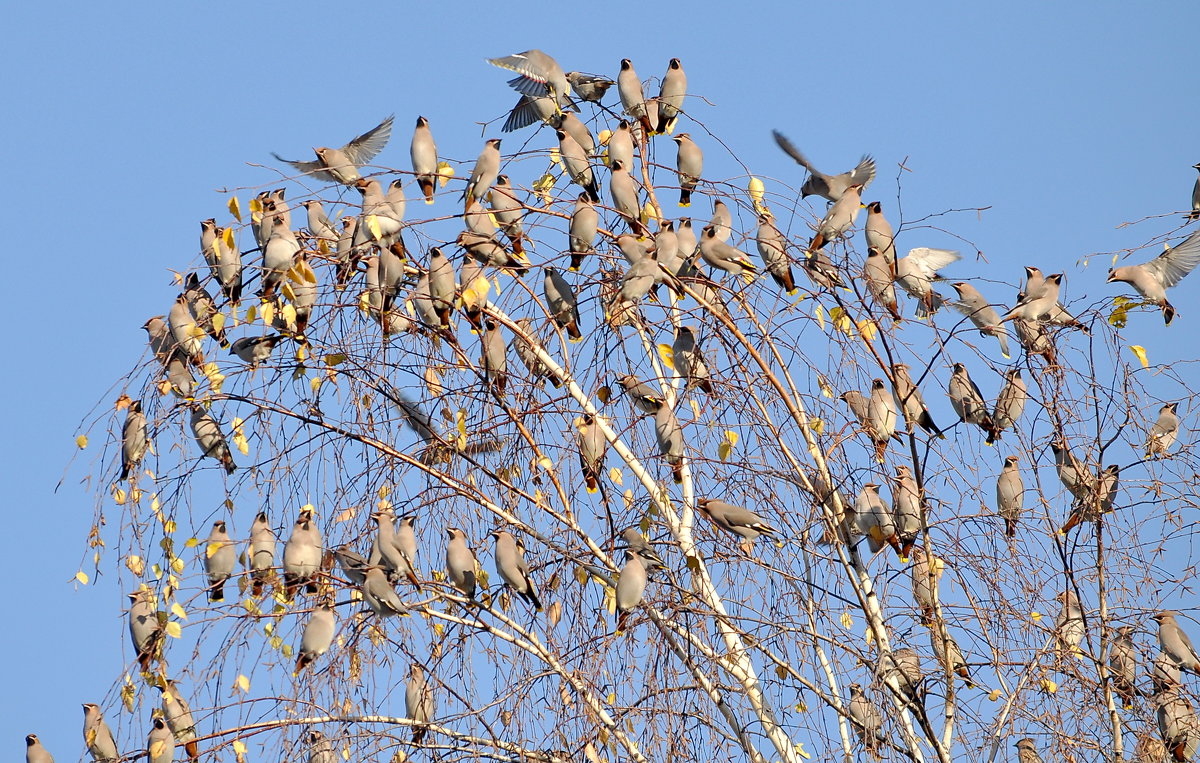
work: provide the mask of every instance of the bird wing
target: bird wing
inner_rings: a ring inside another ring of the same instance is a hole
[[[876,173],[876,166],[873,158],[869,155],[864,155],[861,159],[859,163],[850,174],[851,180],[851,185],[860,185],[865,187],[873,181]]]
[[[532,96],[543,96],[549,94],[551,88],[550,81],[553,72],[548,70],[545,59],[550,59],[547,55],[538,51],[528,51],[487,61],[494,66],[516,72],[522,76],[512,79],[508,83],[511,87],[524,95]]]
[[[536,99],[546,97],[543,93],[533,97],[524,93],[509,114],[502,127],[502,132],[508,133],[528,126],[540,120],[540,116],[536,107]]]
[[[922,247],[910,249],[905,259],[909,260],[909,264],[925,277],[931,279],[935,276],[937,271],[960,259],[959,251]]]
[[[360,166],[367,163],[382,150],[390,138],[394,115],[388,117],[375,127],[350,141],[342,150],[353,163]]]
[[[327,171],[319,161],[295,161],[285,159],[272,151],[272,156],[277,160],[292,166],[301,172],[306,174],[310,174],[322,180],[329,182],[337,182],[332,174]]]
[[[1143,266],[1161,281],[1164,287],[1172,287],[1181,280],[1200,264],[1200,229],[1182,242],[1163,253]]]
[[[817,175],[822,174],[813,167],[801,152],[783,135],[777,131],[773,131],[772,133],[777,145],[795,161],[802,166],[812,174]],[[874,172],[872,162],[872,177]]]

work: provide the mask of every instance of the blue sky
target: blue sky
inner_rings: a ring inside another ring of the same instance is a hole
[[[1120,223],[1186,208],[1200,155],[1200,102],[1194,96],[1196,5],[1189,3],[989,4],[779,4],[770,12],[724,3],[607,6],[571,20],[563,7],[489,6],[469,15],[448,4],[373,8],[370,16],[330,17],[336,6],[240,4],[114,6],[40,3],[7,8],[8,36],[0,54],[10,109],[0,128],[7,150],[3,206],[10,218],[8,270],[0,310],[11,336],[3,387],[10,421],[3,447],[9,509],[2,543],[13,619],[0,637],[10,700],[0,718],[0,742],[15,755],[23,735],[35,730],[61,761],[80,751],[80,702],[97,700],[118,674],[125,631],[121,594],[105,574],[83,591],[68,581],[86,558],[93,499],[85,491],[103,433],[82,453],[73,444],[77,423],[111,404],[111,387],[143,353],[142,321],[167,309],[174,294],[170,270],[193,262],[200,219],[222,214],[226,189],[271,181],[271,151],[303,158],[311,145],[342,142],[395,112],[398,127],[380,162],[407,168],[407,139],[416,114],[431,118],[443,156],[472,160],[483,142],[477,120],[501,118],[515,99],[504,74],[482,59],[540,46],[570,68],[615,75],[620,58],[631,57],[642,77],[660,76],[672,55],[684,59],[691,90],[713,101],[694,113],[758,175],[799,184],[803,173],[770,141],[770,129],[781,129],[825,171],[848,169],[866,152],[880,164],[872,195],[895,205],[897,166],[903,160],[903,206],[908,219],[953,208],[990,207],[985,213],[957,215],[949,226],[981,249],[988,263],[966,258],[954,271],[1015,283],[1024,264],[1067,272],[1066,298],[1096,300],[1117,293],[1103,284],[1108,258],[1077,268],[1084,255],[1138,246],[1175,228],[1178,216],[1118,230]],[[1135,315],[1125,337],[1148,348],[1154,361],[1197,356],[1199,275],[1174,290],[1178,322],[1164,333],[1156,314]],[[927,245],[955,245],[931,231]]]

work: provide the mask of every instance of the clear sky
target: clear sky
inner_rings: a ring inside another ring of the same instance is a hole
[[[1194,3],[866,3],[720,3],[602,4],[574,14],[569,4],[482,4],[468,14],[460,3],[371,5],[112,3],[9,3],[0,60],[5,87],[3,206],[11,223],[0,315],[11,331],[2,383],[7,423],[2,443],[7,511],[0,545],[9,594],[0,641],[6,697],[0,719],[0,747],[15,759],[26,733],[37,732],[61,762],[81,753],[81,703],[101,697],[119,673],[125,627],[121,594],[105,575],[78,592],[69,579],[90,556],[85,544],[94,502],[80,481],[93,470],[103,432],[80,454],[73,443],[78,422],[111,403],[113,385],[144,352],[143,320],[167,309],[174,294],[170,271],[195,261],[199,220],[222,213],[226,188],[270,182],[271,151],[304,158],[310,146],[344,141],[395,112],[397,132],[379,161],[406,168],[408,132],[417,113],[432,119],[442,155],[469,161],[483,144],[477,120],[502,117],[515,99],[504,74],[483,60],[538,46],[568,67],[615,76],[620,58],[631,57],[643,78],[661,75],[673,55],[684,59],[691,90],[714,104],[691,108],[757,174],[799,183],[803,173],[772,144],[770,129],[786,132],[822,170],[841,171],[871,152],[880,166],[874,192],[894,204],[899,163],[903,161],[903,206],[908,219],[953,208],[990,207],[985,213],[957,216],[950,227],[980,248],[988,262],[975,262],[968,247],[943,238],[928,243],[965,249],[958,274],[988,273],[1015,285],[1024,264],[1067,273],[1067,299],[1116,294],[1103,284],[1108,257],[1080,270],[1082,256],[1138,246],[1175,228],[1178,215],[1118,231],[1120,223],[1187,208],[1200,154],[1200,106],[1195,83],[1200,8]],[[1135,315],[1126,337],[1148,347],[1154,360],[1198,356],[1200,276],[1192,275],[1173,294],[1180,316],[1165,333],[1156,315]]]

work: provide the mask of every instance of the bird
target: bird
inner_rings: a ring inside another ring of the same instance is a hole
[[[239,301],[242,288],[242,263],[240,249],[235,245],[232,228],[218,228],[215,219],[211,218],[201,221],[201,244],[202,252],[214,277],[228,300],[235,303]]]
[[[746,253],[720,240],[716,227],[710,224],[703,228],[699,241],[699,251],[702,259],[713,268],[738,276],[746,272],[755,273],[758,268]]]
[[[404,204],[396,205],[401,199],[391,184],[386,192],[379,180],[372,178],[363,178],[355,182],[354,187],[361,195],[361,213],[353,235],[352,246],[355,250],[364,251],[373,246],[378,247],[382,256],[380,278],[389,294],[394,294],[396,287],[395,282],[403,278],[402,266],[399,273],[393,273],[388,258],[388,254],[403,255],[403,248],[395,252],[390,251],[394,243],[402,242]],[[294,259],[294,251],[288,256]],[[282,267],[290,266],[290,261]]]
[[[575,293],[564,277],[553,266],[546,266],[544,270],[543,293],[550,316],[559,327],[565,330],[572,341],[580,341],[583,337],[579,325],[579,313]]]
[[[894,284],[894,272],[877,249],[869,249],[864,268],[864,275],[869,292],[877,304],[885,309],[895,321],[901,320]]]
[[[1057,644],[1056,648],[1061,658],[1067,655],[1081,657],[1083,653],[1079,646],[1086,633],[1086,626],[1080,601],[1074,591],[1067,590],[1055,597],[1063,604],[1055,622],[1055,635]]]
[[[1019,458],[1014,455],[1009,455],[1005,459],[1001,472],[997,479],[996,490],[998,514],[1005,520],[1005,537],[1014,538],[1023,507],[1024,486],[1019,467]]]
[[[203,339],[204,333],[191,310],[185,295],[181,293],[176,299],[169,310],[167,318],[167,324],[177,352],[184,358],[197,367],[204,366]]]
[[[1174,247],[1166,248],[1164,252],[1152,260],[1136,265],[1116,267],[1109,271],[1107,283],[1122,282],[1129,284],[1145,299],[1161,307],[1165,325],[1170,325],[1176,314],[1175,308],[1166,298],[1166,289],[1175,286],[1200,263],[1200,231],[1196,231],[1182,242]]]
[[[321,603],[314,609],[305,626],[302,636],[295,665],[294,673],[298,674],[317,659],[328,651],[332,644],[336,628],[336,621],[333,608],[330,603]]]
[[[301,584],[305,586],[307,594],[315,594],[318,590],[316,575],[320,569],[323,552],[322,539],[310,509],[302,509],[298,516],[290,536],[284,546],[282,564],[286,598],[290,601]]]
[[[672,470],[672,474],[675,484],[681,484],[683,480],[682,466],[683,468],[684,449],[682,429],[670,405],[663,402],[655,412],[655,433],[660,453]]]
[[[662,80],[659,95],[656,100],[658,105],[658,120],[655,131],[660,134],[672,132],[682,108],[687,91],[687,77],[679,58],[672,58],[669,62],[667,71]]]
[[[932,316],[945,302],[944,298],[931,288],[934,280],[942,280],[937,271],[962,258],[958,251],[921,247],[909,249],[906,256],[895,261],[895,280],[908,294],[918,300],[916,314],[920,319]]]
[[[547,380],[556,388],[561,387],[562,382],[541,359],[534,350],[535,346],[544,349],[544,343],[538,338],[533,326],[533,321],[529,318],[522,318],[515,321],[520,331],[514,331],[512,339],[509,346],[534,378],[534,383],[541,388],[543,380]]]
[[[152,727],[147,738],[147,763],[171,763],[174,759],[176,744],[176,739],[162,718],[156,717],[153,722]]]
[[[712,227],[715,233],[715,237],[719,242],[727,243],[732,234],[732,214],[728,206],[720,199],[714,199],[712,204],[713,208],[713,212],[708,225]]]
[[[1125,625],[1117,628],[1116,633],[1110,644],[1108,663],[1110,674],[1110,682],[1115,692],[1121,700],[1124,707],[1128,708],[1132,707],[1133,699],[1139,692],[1136,686],[1138,667],[1138,654],[1132,638],[1136,630],[1135,626]]]
[[[1065,534],[1083,521],[1096,521],[1104,514],[1112,511],[1115,498],[1119,485],[1119,465],[1111,464],[1094,477],[1086,473],[1081,494],[1074,500],[1071,513],[1059,533]]]
[[[619,574],[615,592],[615,603],[618,616],[617,625],[617,631],[622,632],[627,629],[629,613],[642,603],[648,580],[647,570],[641,556],[631,549],[626,551],[626,560]]]
[[[154,605],[151,591],[143,587],[127,595],[131,603],[129,614],[129,627],[131,639],[136,653],[136,657],[142,672],[148,672],[152,660],[158,655],[163,638],[163,630]]]
[[[973,683],[969,669],[962,651],[942,620],[936,620],[930,629],[931,644],[939,662],[953,673],[963,679],[966,686],[972,689]]]
[[[583,188],[590,201],[594,203],[600,203],[599,191],[593,168],[590,163],[587,153],[575,138],[562,129],[558,129],[555,134],[559,141],[559,153],[570,180]]]
[[[406,514],[398,517],[398,523],[394,525],[393,543],[399,551],[405,566],[401,567],[398,571],[400,576],[406,578],[418,591],[422,590],[422,586],[417,575],[416,561],[418,553],[418,544],[414,527],[416,514]]]
[[[333,549],[333,555],[348,580],[356,586],[361,586],[365,582],[366,568],[370,565],[368,559],[356,551],[348,543]]]
[[[307,763],[338,763],[340,757],[334,750],[331,742],[320,730],[312,729],[306,735],[309,746],[308,750]]]
[[[636,527],[630,527],[622,531],[622,537],[628,549],[639,556],[641,561],[648,571],[666,568],[665,561]]]
[[[901,698],[917,702],[923,702],[924,690],[924,677],[921,667],[919,654],[915,649],[904,647],[882,653],[878,662],[876,673],[884,683],[898,693]]]
[[[191,427],[195,441],[200,448],[202,457],[207,457],[219,461],[224,468],[227,474],[233,474],[237,468],[225,437],[221,430],[220,425],[211,415],[200,406],[196,406],[193,410],[190,419]]]
[[[1177,687],[1168,689],[1155,695],[1156,717],[1161,737],[1168,751],[1175,761],[1190,761],[1200,749],[1200,722],[1193,707]]]
[[[897,538],[900,543],[899,557],[902,562],[907,562],[910,552],[921,529],[924,510],[924,502],[921,491],[914,478],[911,469],[906,465],[900,464],[895,466],[894,486],[892,490],[892,508]]]
[[[232,575],[237,559],[236,546],[229,536],[225,519],[214,522],[209,535],[204,545],[203,561],[209,584],[208,598],[211,603],[224,602],[224,584]]]
[[[487,62],[500,68],[516,72],[519,76],[510,80],[508,84],[515,90],[527,96],[534,97],[545,96],[551,98],[560,112],[568,108],[575,108],[570,96],[570,84],[564,71],[554,58],[537,48],[502,57],[487,59]]]
[[[503,397],[507,386],[507,347],[498,323],[489,319],[484,321],[484,332],[481,339],[482,351],[479,363],[485,384],[499,396]]]
[[[614,161],[611,166],[609,191],[614,210],[626,220],[634,234],[639,237],[643,236],[646,230],[639,218],[641,208],[638,198],[637,186],[627,166],[621,161]]]
[[[490,534],[496,540],[495,562],[497,571],[509,588],[538,611],[542,611],[542,604],[539,597],[537,587],[530,575],[528,564],[525,558],[525,548],[522,542],[506,530],[498,530]]]
[[[661,394],[648,384],[632,374],[626,374],[617,378],[618,383],[626,392],[631,404],[635,409],[648,414],[655,414],[661,405],[665,405],[665,399]]]
[[[45,747],[41,743],[37,735],[30,734],[25,737],[27,747],[26,752],[26,763],[54,763],[53,757]]]
[[[315,161],[299,161],[287,160],[274,153],[271,154],[276,160],[291,165],[302,173],[311,174],[321,180],[351,185],[361,178],[360,168],[369,163],[386,145],[390,138],[394,115],[386,118],[381,123],[350,141],[341,148],[318,147],[313,149],[317,157]]]
[[[883,722],[882,715],[877,707],[865,696],[862,686],[853,682],[850,686],[850,700],[847,710],[848,717],[857,734],[862,745],[873,758],[879,758],[879,749],[886,738],[883,732]]]
[[[265,512],[261,511],[256,516],[251,527],[247,562],[251,572],[251,591],[254,596],[261,596],[264,584],[273,574],[277,544],[276,537]]]
[[[584,150],[587,156],[592,157],[596,155],[596,141],[587,126],[575,113],[568,111],[560,114],[557,129],[561,129],[575,139]]]
[[[913,563],[910,574],[913,592],[913,599],[919,610],[919,618],[921,623],[927,625],[934,621],[935,611],[934,599],[944,567],[942,560],[935,557],[925,551],[923,547],[914,547],[911,552]]]
[[[368,564],[363,571],[363,580],[360,589],[364,601],[375,615],[384,618],[408,614],[408,609],[401,600],[384,572],[380,567]]]
[[[995,427],[981,392],[970,376],[964,364],[955,362],[949,385],[949,395],[953,410],[964,423],[977,425],[987,433],[989,445],[995,438]]]
[[[336,245],[338,234],[328,216],[321,201],[317,199],[310,199],[302,202],[301,206],[305,207],[307,228],[319,247],[329,248]]]
[[[589,193],[585,191],[578,196],[570,218],[568,232],[569,239],[570,271],[577,271],[581,268],[585,255],[595,252],[594,243],[598,232],[599,216]]]
[[[376,534],[367,564],[381,567],[388,575],[389,581],[395,582],[405,577],[419,588],[411,562],[411,557],[403,552],[396,536],[394,512],[390,509],[381,509],[371,513],[370,517],[376,524]],[[411,538],[413,547],[415,547],[415,535]]]
[[[934,435],[941,439],[945,439],[945,435],[932,419],[919,388],[911,377],[908,365],[904,363],[896,363],[892,365],[895,394],[904,417],[908,431],[913,431],[913,426],[918,425],[929,434]]]
[[[286,338],[282,335],[276,333],[257,337],[243,337],[236,340],[230,345],[229,354],[234,355],[246,362],[253,368],[261,364],[270,358],[276,346]]]
[[[149,439],[147,429],[147,422],[140,400],[135,400],[130,403],[122,429],[122,469],[119,479],[126,480],[137,469],[147,450]]]
[[[714,394],[710,373],[698,339],[693,329],[688,326],[679,326],[672,345],[672,357],[675,368],[688,387],[696,387],[710,395]]]
[[[1171,402],[1163,405],[1160,409],[1158,418],[1152,426],[1148,434],[1145,449],[1147,458],[1166,456],[1168,451],[1176,440],[1180,424],[1177,412],[1178,402]]]
[[[703,167],[703,152],[698,145],[694,142],[689,133],[681,133],[672,139],[677,145],[677,171],[680,187],[679,206],[686,207],[691,206],[691,195],[702,175]]]
[[[427,204],[434,204],[434,193],[436,188],[438,168],[438,160],[437,147],[433,137],[428,119],[423,116],[418,116],[416,122],[410,146],[410,157],[413,170],[420,190]]]
[[[1043,763],[1043,759],[1038,752],[1033,739],[1029,738],[1022,738],[1016,742],[1015,746],[1017,750],[1018,758],[1018,763]]]
[[[85,744],[94,762],[99,763],[116,761],[120,756],[112,731],[104,719],[102,709],[95,703],[83,703],[84,718],[83,733]]]
[[[488,139],[478,157],[470,175],[462,197],[465,202],[464,211],[468,209],[472,199],[481,202],[486,196],[499,175],[501,139]]]
[[[1188,635],[1179,625],[1176,618],[1180,613],[1173,610],[1165,610],[1157,613],[1151,617],[1159,624],[1158,637],[1159,645],[1163,651],[1180,670],[1200,674],[1200,659]]]
[[[879,486],[870,482],[861,488],[854,501],[853,508],[856,531],[867,538],[869,548],[872,554],[881,550],[885,544],[890,545],[899,555],[903,552],[897,533],[893,513],[882,501],[879,494]]]
[[[405,691],[405,717],[418,725],[414,726],[412,740],[413,744],[421,744],[429,729],[423,725],[431,722],[435,714],[435,703],[432,687],[427,681],[425,669],[420,663],[415,662],[411,664]]]
[[[189,704],[174,680],[166,679],[157,685],[161,695],[162,702],[161,706],[163,719],[172,736],[172,742],[184,742],[185,751],[191,761],[196,761],[198,757],[197,735],[194,718]],[[172,759],[169,755],[166,760]]]
[[[697,500],[696,509],[721,529],[741,538],[740,547],[748,554],[752,553],[754,540],[763,535],[773,537],[778,534],[778,530],[772,526],[760,515],[742,506],[731,504],[722,500],[704,497]]]
[[[571,89],[581,100],[598,103],[602,100],[608,89],[616,83],[612,80],[602,76],[576,71],[569,71],[565,75]]]
[[[536,123],[543,123],[553,125],[557,122],[561,113],[554,100],[548,96],[536,96],[520,95],[517,102],[509,113],[501,128],[502,132],[506,133],[515,131]]]
[[[807,170],[810,175],[801,188],[802,199],[812,195],[819,195],[833,202],[839,201],[850,187],[857,186],[864,188],[873,181],[876,172],[875,161],[868,155],[864,155],[858,164],[853,170],[832,176],[823,173],[816,169],[792,143],[778,131],[772,131],[777,145],[795,161]]]
[[[1091,479],[1082,463],[1061,439],[1055,439],[1049,444],[1055,458],[1056,470],[1061,482],[1077,500],[1084,498],[1091,491]]]
[[[525,208],[523,203],[517,199],[509,178],[506,174],[498,174],[488,197],[491,214],[496,221],[499,227],[510,240],[514,252],[520,254],[524,252],[523,235],[523,220]]]
[[[1000,315],[974,286],[965,282],[958,282],[951,284],[958,295],[958,300],[949,304],[967,317],[981,334],[996,336],[1004,358],[1010,358],[1007,335],[1000,325]],[[1019,329],[1021,321],[1015,322]]]
[[[641,80],[636,73],[630,59],[626,58],[621,60],[617,83],[618,92],[625,114],[638,120],[641,125],[643,136],[649,136],[652,131],[652,126]]]
[[[840,288],[845,288],[845,284],[838,269],[832,262],[822,248],[814,251],[806,251],[801,266],[812,282],[817,285],[827,289]]]
[[[260,299],[267,300],[272,298],[276,290],[284,281],[286,272],[290,269],[295,260],[295,256],[300,250],[300,245],[293,231],[285,224],[283,216],[274,216],[275,224],[272,228],[271,233],[262,247],[263,252],[261,286],[259,293]],[[368,181],[377,187],[378,181]],[[365,229],[364,225],[359,227]]]
[[[477,562],[475,556],[467,544],[465,533],[460,528],[451,527],[446,530],[449,539],[446,548],[446,568],[448,580],[461,592],[470,599],[475,599],[477,578],[476,573]]]
[[[592,414],[584,414],[575,420],[575,438],[579,453],[581,468],[584,477],[587,493],[595,493],[599,488],[599,482],[603,471],[608,442]]]
[[[674,221],[664,220],[659,223],[659,230],[654,237],[654,258],[661,263],[663,271],[673,276],[677,275],[683,263],[683,258],[679,248],[679,238],[674,229]]]
[[[632,172],[634,165],[634,154],[635,142],[631,125],[627,120],[621,120],[618,124],[617,128],[609,137],[607,141],[607,163],[611,171],[619,161],[627,171]]]
[[[883,464],[888,442],[895,433],[900,414],[894,395],[881,378],[875,378],[872,382],[871,392],[867,400],[866,420],[868,425],[867,430],[875,446],[875,460]]]
[[[1014,428],[1022,414],[1029,395],[1019,367],[1015,367],[1005,372],[1005,383],[998,395],[992,417],[993,431],[989,436],[988,444],[991,444],[998,440],[1005,429]]]
[[[777,285],[790,295],[796,291],[795,282],[787,252],[787,240],[773,223],[770,215],[760,214],[755,240],[758,252],[768,272]]]
[[[868,249],[877,249],[883,256],[885,261],[890,265],[896,262],[895,234],[891,225],[883,215],[881,202],[875,201],[866,205],[867,213],[867,219],[864,229],[865,238]]]
[[[1038,322],[1051,322],[1059,305],[1058,299],[1064,274],[1058,273],[1048,276],[1031,286],[1027,283],[1024,295],[1020,297],[1014,308],[1001,319],[1001,324],[1017,318]]]

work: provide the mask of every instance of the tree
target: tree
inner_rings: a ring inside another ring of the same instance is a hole
[[[316,759],[325,747],[347,759],[643,760],[732,758],[762,761],[869,754],[913,760],[995,759],[1024,736],[1049,756],[1116,759],[1156,738],[1155,710],[1176,687],[1149,688],[1149,615],[1187,592],[1188,575],[1170,569],[1188,546],[1197,471],[1186,426],[1164,454],[1142,455],[1162,402],[1187,398],[1186,368],[1151,365],[1146,351],[1122,338],[1127,320],[1145,321],[1141,303],[1104,296],[1069,306],[1078,320],[995,322],[944,307],[930,293],[888,309],[893,256],[926,243],[957,210],[896,222],[894,235],[870,223],[872,252],[831,225],[837,209],[857,213],[856,172],[840,206],[804,201],[787,182],[745,174],[719,181],[675,163],[687,140],[659,134],[654,103],[621,126],[611,109],[584,101],[582,115],[611,155],[632,139],[633,167],[578,156],[576,140],[540,127],[523,151],[502,155],[499,179],[470,177],[464,205],[450,164],[335,176],[363,193],[356,207],[346,186],[302,173],[250,200],[229,196],[229,224],[202,223],[202,253],[180,273],[181,294],[116,402],[93,535],[97,569],[114,569],[147,618],[116,692],[143,729],[160,696],[189,699],[195,721],[174,730],[203,756]],[[1133,625],[1139,691],[1126,708],[1109,662],[1117,625]],[[700,176],[694,195],[713,202],[711,227],[684,224],[667,196]],[[572,219],[597,189],[603,200],[595,251],[571,245]],[[994,305],[1011,301],[982,262],[953,271]],[[997,506],[996,482],[1010,454],[1021,476],[1020,508]],[[284,550],[295,526],[321,537],[312,572]],[[405,516],[414,516],[417,555],[383,543]],[[438,184],[433,206],[393,207],[389,178],[404,196]],[[996,402],[1015,368],[1029,395],[1021,411]],[[983,404],[959,400],[960,422],[942,392],[961,397],[966,372],[983,388]],[[296,201],[323,201],[344,227],[325,229],[314,204],[303,227]],[[724,146],[683,110],[680,121],[705,150]],[[700,239],[670,258],[669,220]],[[1054,447],[1077,458],[1070,488],[1056,475]],[[925,396],[931,425],[904,386],[906,375]],[[318,630],[331,604],[337,633],[327,645]],[[240,559],[219,599],[231,541]],[[262,554],[265,527],[279,540],[269,565]],[[631,527],[653,545],[625,554]],[[518,106],[535,111],[549,99],[527,91]],[[140,414],[153,447],[137,452]],[[119,749],[131,755],[141,736],[124,734]],[[954,259],[924,252],[926,265]],[[458,283],[444,292],[446,266]]]

